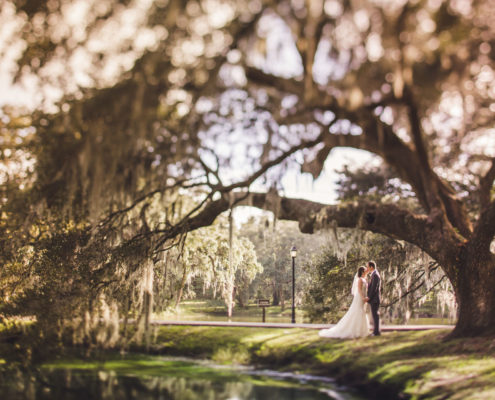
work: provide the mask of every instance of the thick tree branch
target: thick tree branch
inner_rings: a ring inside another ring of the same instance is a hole
[[[235,205],[246,202],[250,197],[249,192],[232,192],[236,189],[243,188],[247,188],[257,179],[272,167],[279,164],[288,157],[301,149],[311,147],[322,141],[320,137],[311,141],[304,141],[284,152],[274,159],[263,164],[259,169],[244,180],[224,187],[220,182],[214,185],[210,185],[212,191],[208,193],[204,199],[192,209],[178,222],[172,226],[161,229],[148,232],[142,233],[134,237],[133,240],[146,236],[160,236],[155,245],[155,250],[161,248],[166,241],[186,232],[211,224],[219,214],[225,211]],[[142,197],[124,211],[129,210],[136,206],[139,202],[143,201],[148,197]],[[211,201],[216,192],[223,194],[221,200]],[[267,202],[264,200],[258,204],[258,208],[266,208]],[[202,163],[207,173],[212,170],[203,163]],[[206,186],[207,182],[200,185]]]
[[[489,254],[490,250],[490,245],[493,240],[495,236],[495,200],[493,200],[481,213],[478,221],[475,227],[473,236],[471,241],[471,245],[475,252],[482,252],[479,254]]]
[[[491,161],[491,166],[485,175],[480,179],[479,186],[479,198],[480,206],[482,210],[486,208],[489,205],[491,196],[490,196],[495,180],[495,156]]]
[[[284,78],[265,73],[254,67],[246,66],[245,69],[247,78],[254,83],[265,86],[270,86],[278,89],[282,91],[282,92],[295,94],[303,98],[304,94],[304,82],[293,79]]]
[[[323,11],[323,2],[308,2],[306,17],[302,20],[294,16],[299,26],[299,33],[296,39],[296,45],[302,60],[304,72],[304,98],[306,102],[311,101],[318,92],[313,77],[313,68],[317,47],[320,41],[323,29],[325,19]]]
[[[232,201],[237,205],[245,205],[275,211],[278,219],[298,221],[300,230],[305,233],[312,233],[317,230],[326,229],[337,224],[338,227],[356,228],[386,235],[392,238],[403,240],[416,245],[444,266],[453,265],[453,259],[456,255],[460,242],[455,233],[449,234],[450,230],[443,234],[439,234],[442,230],[441,221],[414,214],[407,210],[402,209],[392,204],[384,204],[365,202],[357,202],[344,205],[327,205],[307,200],[279,197],[279,206],[272,210],[273,194],[236,192],[231,200],[225,197],[208,203],[195,215],[170,228],[154,232],[161,236],[161,243],[180,234],[212,224],[218,215],[232,207]]]
[[[443,180],[438,177],[432,169],[424,140],[419,113],[414,97],[407,85],[404,89],[404,100],[407,105],[409,119],[413,141],[420,168],[417,172],[421,178],[425,192],[428,209],[439,208],[444,208],[448,218],[452,225],[457,228],[464,237],[470,237],[472,232],[472,227],[466,210],[456,197],[455,190]]]
[[[438,212],[445,213],[452,226],[458,229],[463,236],[470,237],[472,230],[466,209],[456,196],[455,191],[430,168],[428,163],[424,165],[416,151],[398,137],[391,126],[384,123],[368,113],[361,112],[352,113],[340,110],[339,113],[363,128],[363,134],[359,136],[345,135],[337,140],[333,139],[330,134],[325,137],[325,143],[331,147],[340,146],[348,146],[369,151],[380,156],[391,166],[396,170],[401,178],[412,186],[418,199],[427,212],[436,209],[435,213],[438,217]]]
[[[420,162],[424,167],[426,171],[431,171],[430,161],[424,141],[419,114],[417,107],[412,94],[407,86],[404,89],[404,99],[406,102],[408,109],[409,122],[410,124],[412,137],[416,152]]]
[[[359,136],[347,135],[332,135],[328,132],[324,137],[324,141],[327,148],[319,151],[319,158],[328,154],[332,148],[339,146],[346,146],[366,150],[381,156],[387,163],[396,169],[402,179],[411,184],[420,202],[428,213],[433,210],[436,219],[443,213],[450,222],[464,237],[469,238],[472,232],[472,228],[466,209],[456,196],[455,191],[433,171],[430,165],[426,149],[421,132],[420,120],[416,106],[410,94],[405,101],[408,107],[412,134],[415,148],[403,142],[395,133],[392,127],[379,120],[367,106],[355,111],[348,110],[334,98],[330,97],[322,92],[318,105],[318,109],[329,109],[335,113],[337,119],[347,119],[360,126],[363,130],[363,134]],[[247,74],[248,78],[260,84],[274,87],[295,94],[304,99],[301,93],[304,85],[293,79],[289,80],[264,73],[252,68]],[[315,110],[316,104],[302,104],[297,114],[301,113],[308,117],[307,111]],[[322,169],[323,163],[316,163],[310,167],[312,174],[317,174],[319,164]]]

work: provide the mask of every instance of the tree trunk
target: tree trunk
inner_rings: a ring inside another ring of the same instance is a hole
[[[232,290],[231,301],[231,311],[229,317],[233,316],[232,315],[232,309],[234,308],[235,304],[235,299],[237,295],[237,286],[234,286]]]
[[[237,302],[238,300],[239,307],[244,308],[246,305],[245,296],[243,292],[244,292],[243,290],[239,290],[237,297]]]
[[[129,294],[125,302],[124,311],[123,334],[122,332],[122,334],[124,341],[124,348],[126,348],[127,344],[127,333],[128,323],[129,313],[131,306],[131,299],[130,294]]]
[[[149,351],[151,335],[150,324],[150,320],[152,309],[152,296],[150,292],[146,291],[144,293],[144,301],[143,305],[145,316],[145,323],[144,321],[145,327],[145,347],[147,353]]]
[[[180,285],[178,291],[175,306],[175,308],[177,308],[181,300],[183,293],[184,288],[186,283],[187,277],[187,269],[188,268],[184,267],[183,274]]]
[[[457,266],[457,279],[452,282],[455,290],[458,307],[458,321],[454,330],[451,336],[456,337],[476,336],[495,333],[495,263],[492,256],[483,257],[473,252],[466,257],[466,261],[460,262]]]
[[[227,312],[229,320],[232,316],[233,304],[233,291],[226,296],[228,296],[227,303]]]
[[[243,308],[247,306],[248,306],[249,302],[250,292],[249,287],[249,283],[244,279],[242,279],[237,286],[237,290],[234,299],[237,299],[238,305]]]
[[[233,304],[234,306],[235,287],[236,286],[231,283],[226,283],[225,286],[223,293],[223,297],[227,307],[227,314],[229,319],[229,321],[232,316]]]
[[[280,303],[280,299],[278,291],[274,283],[273,286],[272,290],[273,296],[273,300],[272,305],[274,306],[278,306]]]

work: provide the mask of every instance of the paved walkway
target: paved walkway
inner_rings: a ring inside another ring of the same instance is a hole
[[[191,326],[203,326],[226,327],[245,327],[268,328],[297,328],[320,329],[328,328],[332,326],[332,324],[328,324],[288,323],[273,323],[269,322],[265,323],[259,322],[236,322],[214,321],[184,321],[162,320],[153,320],[150,324],[163,326],[168,325]],[[381,325],[381,332],[400,331],[414,331],[438,329],[453,329],[454,325]]]

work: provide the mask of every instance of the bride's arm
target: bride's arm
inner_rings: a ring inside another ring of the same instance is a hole
[[[359,279],[358,284],[358,290],[359,294],[362,298],[363,301],[367,300],[366,299],[364,295],[363,294],[363,290],[362,292],[363,286],[363,280],[361,279]]]

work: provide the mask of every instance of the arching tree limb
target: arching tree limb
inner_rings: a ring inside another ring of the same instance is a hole
[[[276,211],[278,219],[298,221],[300,229],[303,233],[312,233],[318,230],[325,229],[335,223],[340,227],[357,228],[383,234],[392,238],[403,240],[416,245],[447,267],[454,264],[452,259],[457,253],[459,239],[454,232],[447,236],[441,221],[414,214],[393,204],[385,204],[366,202],[356,202],[343,205],[327,205],[303,199],[280,197],[280,206]],[[196,214],[176,225],[165,229],[154,231],[153,234],[160,236],[161,243],[180,234],[210,225],[215,220],[217,216],[231,207],[231,203],[225,196],[217,200],[207,202],[203,208]],[[237,192],[233,194],[237,205],[247,205],[262,209],[269,209],[268,193],[257,193]],[[443,230],[443,234],[438,233]]]
[[[318,105],[302,103],[299,107],[297,114],[301,116],[301,122],[307,123],[316,107],[322,110],[330,110],[335,113],[337,119],[347,119],[362,128],[363,132],[360,136],[331,134],[325,131],[323,138],[326,148],[319,150],[318,157],[311,165],[307,165],[304,169],[316,175],[323,167],[322,159],[335,147],[346,146],[369,151],[380,156],[399,173],[399,176],[413,187],[419,201],[428,213],[433,209],[436,219],[441,213],[445,213],[445,217],[466,239],[472,235],[472,227],[466,210],[462,202],[457,198],[454,189],[435,173],[430,164],[422,136],[419,115],[411,94],[405,97],[405,104],[408,108],[414,147],[403,142],[395,133],[392,126],[386,124],[374,115],[374,110],[364,106],[355,111],[349,110],[335,98],[325,93],[320,93]],[[303,83],[296,80],[283,78],[262,72],[254,68],[248,68],[246,75],[252,81],[261,85],[273,87],[283,91],[297,95],[300,99],[304,99],[303,93],[304,89]],[[286,117],[295,123],[298,117],[290,116]]]
[[[475,227],[473,236],[471,241],[471,245],[478,251],[490,254],[489,250],[491,242],[495,239],[495,199],[484,208],[484,209],[481,213],[478,221]],[[492,253],[491,257],[495,259]]]

